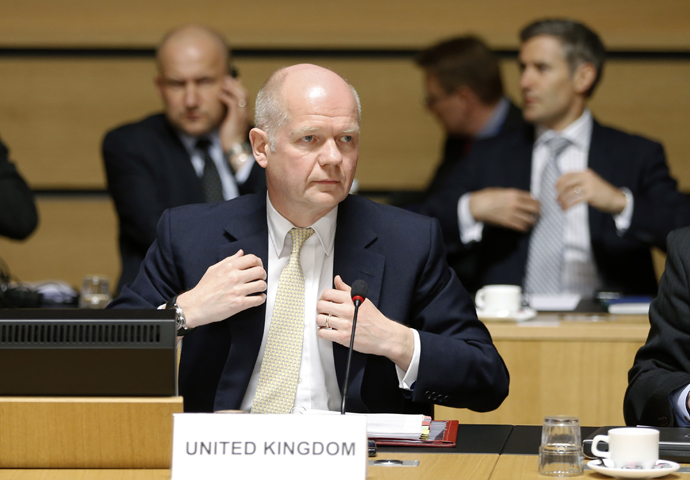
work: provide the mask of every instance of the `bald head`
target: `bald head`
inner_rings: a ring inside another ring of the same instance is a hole
[[[355,89],[343,77],[328,69],[319,66],[308,64],[300,64],[283,68],[273,73],[266,82],[258,94],[255,106],[255,120],[257,127],[268,133],[273,149],[275,144],[275,135],[278,129],[285,125],[289,118],[289,109],[287,100],[303,102],[313,101],[319,96],[324,96],[328,90],[347,88],[352,96],[357,108],[357,118],[361,121],[361,107],[359,97]]]
[[[228,65],[229,57],[229,46],[223,37],[216,32],[205,27],[197,25],[186,25],[177,28],[167,33],[161,41],[156,51],[156,59],[158,68],[160,73],[167,61],[173,60],[180,55],[197,56],[201,55],[206,56],[217,56],[224,65]]]

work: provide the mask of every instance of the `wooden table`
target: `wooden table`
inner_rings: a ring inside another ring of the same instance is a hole
[[[367,480],[415,480],[419,479],[454,480],[461,478],[465,480],[489,480],[499,458],[497,454],[425,454],[381,453],[376,459],[420,460],[420,464],[416,467],[403,467],[369,466]],[[170,480],[170,470],[0,470],[0,480]]]
[[[483,413],[437,406],[435,417],[441,419],[458,419],[461,423],[542,425],[543,416],[561,414],[578,416],[582,425],[623,425],[623,399],[627,383],[627,373],[640,346],[644,344],[650,328],[647,315],[618,316],[605,314],[541,314],[534,320],[522,323],[510,322],[494,322],[487,325],[496,346],[507,365],[511,378],[509,396],[495,412]]]

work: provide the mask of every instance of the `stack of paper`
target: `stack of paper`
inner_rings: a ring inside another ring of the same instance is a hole
[[[431,421],[431,417],[420,414],[404,415],[406,414],[369,414],[347,413],[345,415],[364,415],[367,419],[367,431],[368,437],[373,439],[380,438],[407,440],[415,440],[426,439],[429,435]],[[339,412],[318,410],[307,410],[300,413],[311,415],[339,415]]]
[[[636,296],[632,297],[628,296],[624,296],[619,298],[606,301],[608,312],[612,314],[617,314],[624,315],[629,314],[631,315],[638,314],[644,315],[648,314],[652,298],[648,296]]]

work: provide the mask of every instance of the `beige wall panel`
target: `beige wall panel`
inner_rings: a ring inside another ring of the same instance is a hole
[[[687,27],[690,5],[686,0],[483,0],[435,0],[427,3],[414,0],[352,0],[346,3],[311,0],[235,2],[212,0],[189,2],[185,0],[122,0],[118,2],[103,2],[95,0],[36,1],[5,0],[0,18],[0,44],[8,46],[109,46],[154,45],[171,26],[189,22],[206,23],[225,33],[235,45],[269,47],[309,46],[314,47],[418,47],[442,37],[470,30],[484,36],[495,46],[515,47],[518,29],[534,19],[552,16],[579,18],[601,33],[610,48],[690,48],[690,31]]]
[[[161,107],[152,82],[156,70],[151,59],[0,59],[0,71],[9,73],[0,76],[0,134],[12,150],[12,156],[34,188],[100,188],[105,185],[99,146],[105,131],[116,125],[139,118]],[[309,61],[330,67],[343,74],[359,89],[363,107],[363,123],[358,178],[363,189],[422,189],[428,182],[440,158],[442,132],[434,120],[422,106],[422,80],[420,72],[408,59],[329,59],[319,58],[255,59],[243,58],[237,62],[250,95],[254,96],[267,76],[278,67],[303,61]],[[664,143],[672,173],[679,179],[682,190],[690,190],[690,163],[686,160],[690,147],[690,90],[686,86],[690,80],[690,62],[670,61],[610,61],[604,79],[592,102],[593,113],[601,121],[632,132],[641,132]],[[518,72],[515,60],[504,60],[503,65],[506,87],[513,98],[519,99]]]
[[[106,184],[101,160],[100,146],[103,135],[109,128],[159,108],[159,102],[153,87],[154,64],[152,60],[125,59],[0,59],[0,134],[11,151],[12,157],[33,188],[59,188],[63,187],[100,188]]]
[[[110,200],[96,198],[80,200],[67,200],[48,198],[38,201],[40,220],[39,227],[27,241],[19,242],[0,238],[0,256],[8,265],[14,277],[22,281],[63,280],[78,288],[84,275],[91,274],[107,274],[113,285],[119,277],[120,265],[117,244],[117,225],[114,209]]]

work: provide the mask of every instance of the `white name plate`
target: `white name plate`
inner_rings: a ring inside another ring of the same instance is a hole
[[[247,478],[286,478],[287,472],[292,472],[302,480],[323,480],[325,475],[330,479],[354,480],[366,478],[368,451],[366,416],[334,415],[322,416],[288,415],[220,414],[174,414],[172,470],[172,480]]]

